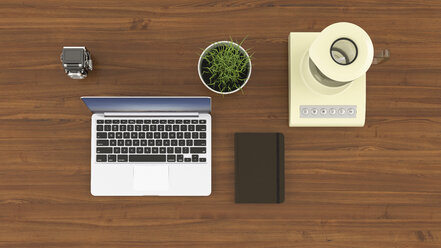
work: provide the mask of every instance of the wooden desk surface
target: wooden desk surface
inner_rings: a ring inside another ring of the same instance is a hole
[[[437,0],[416,0],[310,1],[306,0],[292,1],[120,1],[2,0],[0,4],[0,221],[0,247],[264,247],[339,247],[441,247],[441,3]],[[91,197],[90,192],[90,113],[79,97],[85,95],[171,95],[207,95],[213,98],[213,194],[209,197]],[[288,128],[287,38],[290,31],[318,31],[337,21],[350,21],[362,26],[371,36],[376,48],[390,48],[392,58],[387,63],[372,67],[368,73],[366,126],[362,128]],[[286,202],[279,205],[234,205],[233,133],[241,131],[284,132],[286,145]],[[244,46],[255,51],[252,76],[243,95],[239,93],[224,97],[213,94],[201,84],[197,72],[198,53],[212,41],[239,38],[250,36]],[[59,56],[63,45],[85,45],[92,51],[95,69],[86,80],[76,81],[66,78],[60,65]]]

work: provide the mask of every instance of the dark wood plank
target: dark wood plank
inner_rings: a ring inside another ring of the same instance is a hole
[[[441,247],[441,151],[440,147],[441,133],[441,2],[433,0],[292,1],[251,0],[247,1],[117,1],[3,0],[0,4],[0,168],[0,247],[339,247]],[[84,95],[207,95],[213,97],[213,194],[209,197],[100,197],[90,196],[90,114],[79,98]],[[368,73],[366,126],[362,128],[288,128],[287,37],[290,31],[318,31],[337,21],[349,21],[360,25],[370,34],[376,47],[390,49],[393,57],[387,63],[372,67]],[[234,205],[233,133],[240,131],[276,131],[285,133],[286,149],[286,202],[279,205]],[[230,38],[240,39],[248,35],[244,46],[255,51],[252,76],[244,92],[223,97],[212,94],[199,82],[196,67],[199,51],[214,41]],[[64,75],[58,58],[63,45],[86,45],[92,52],[95,69],[86,80],[72,81]]]

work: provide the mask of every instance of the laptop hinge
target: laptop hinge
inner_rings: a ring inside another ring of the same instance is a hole
[[[198,117],[200,113],[196,112],[104,112],[104,116],[113,117],[119,116],[126,117],[171,117],[169,116],[178,117],[189,117],[193,116],[194,117]]]

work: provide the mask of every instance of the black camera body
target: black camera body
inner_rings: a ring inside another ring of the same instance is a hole
[[[85,47],[63,47],[63,50],[60,59],[66,74],[73,79],[83,79],[87,77],[89,71],[93,69],[92,65],[92,61],[90,53]]]

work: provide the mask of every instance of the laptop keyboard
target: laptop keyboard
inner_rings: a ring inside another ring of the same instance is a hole
[[[138,162],[167,162],[202,163],[206,162],[207,144],[207,133],[206,120],[195,119],[109,119],[96,119],[96,162],[110,162],[115,163]]]

